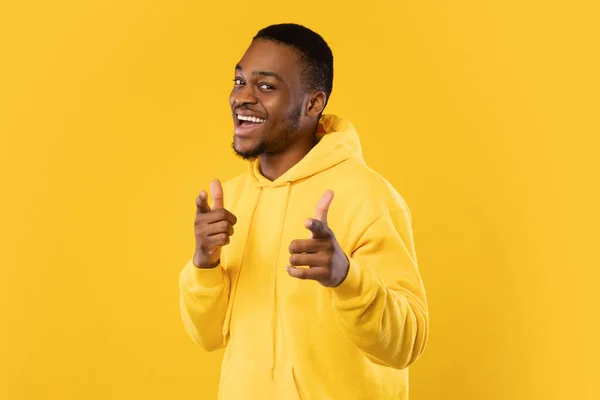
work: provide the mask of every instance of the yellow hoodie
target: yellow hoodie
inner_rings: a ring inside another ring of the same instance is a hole
[[[183,324],[193,340],[209,351],[226,347],[221,369],[219,400],[271,399],[349,400],[358,399],[408,399],[408,368],[422,353],[426,345],[429,325],[426,295],[418,269],[409,210],[405,201],[387,181],[364,164],[357,132],[348,121],[326,114],[320,120],[319,142],[302,160],[277,179],[271,182],[260,174],[259,160],[250,163],[248,171],[223,184],[224,206],[238,218],[230,244],[222,248],[220,265],[211,269],[197,269],[189,259],[180,274],[180,305]],[[299,280],[288,275],[289,245],[293,240],[310,238],[310,232],[304,226],[304,219],[314,217],[315,207],[322,194],[329,189],[336,193],[328,214],[328,224],[350,262],[347,278],[336,288],[327,288],[312,280]]]

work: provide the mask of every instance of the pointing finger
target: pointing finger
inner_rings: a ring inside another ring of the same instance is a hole
[[[315,214],[315,219],[319,220],[325,224],[327,224],[327,215],[329,208],[334,196],[334,192],[328,189],[321,197],[318,202],[316,207]]]
[[[215,179],[210,184],[210,189],[213,200],[213,208],[216,209],[220,209],[224,208],[223,199],[223,192],[221,184],[219,180]]]
[[[206,213],[211,211],[211,209],[207,202],[208,195],[206,191],[202,190],[199,195],[196,199],[197,211],[197,215],[200,214]]]

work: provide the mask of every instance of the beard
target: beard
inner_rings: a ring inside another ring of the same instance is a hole
[[[249,161],[253,161],[265,153],[272,149],[280,149],[282,145],[287,141],[289,136],[298,130],[302,108],[302,102],[283,119],[283,129],[280,135],[276,139],[269,140],[264,136],[260,138],[257,144],[252,149],[245,151],[240,150],[235,147],[235,141],[231,145],[235,153],[235,154],[244,160]]]
[[[260,138],[259,143],[252,149],[245,151],[240,150],[235,147],[235,142],[232,142],[232,148],[237,156],[241,158],[246,161],[253,161],[258,158],[262,154],[266,152],[267,144],[264,138]]]

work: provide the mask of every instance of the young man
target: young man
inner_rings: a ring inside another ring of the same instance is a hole
[[[230,100],[234,125],[233,147],[236,153],[249,161],[248,171],[223,184],[216,180],[211,183],[212,207],[208,203],[208,193],[202,190],[196,200],[195,234],[196,252],[180,273],[181,313],[184,326],[192,339],[208,351],[226,347],[221,370],[219,398],[228,400],[253,399],[408,399],[408,367],[418,359],[426,346],[429,322],[426,295],[418,269],[411,225],[411,214],[404,200],[387,181],[364,164],[358,137],[350,122],[323,112],[332,90],[333,58],[330,48],[319,35],[297,24],[280,24],[260,30],[236,67]]]

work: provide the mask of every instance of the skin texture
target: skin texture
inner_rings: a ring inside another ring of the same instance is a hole
[[[280,176],[302,159],[316,143],[315,136],[320,116],[326,103],[326,94],[321,91],[306,90],[302,81],[303,63],[295,49],[289,46],[262,39],[253,40],[236,67],[234,83],[230,96],[230,100],[235,132],[232,145],[236,154],[248,161],[260,157],[261,173],[268,179],[273,180]],[[314,218],[308,218],[303,226],[311,232],[311,238],[294,240],[289,244],[290,264],[286,268],[289,275],[294,278],[315,280],[327,287],[335,287],[345,279],[348,269],[348,259],[341,249],[332,231],[327,224],[327,214],[335,194],[329,190],[322,195],[316,206]],[[209,186],[213,200],[213,209],[208,204],[208,194],[203,189],[196,200],[195,236],[196,246],[193,261],[197,268],[212,268],[218,266],[221,248],[229,243],[237,218],[223,207],[223,191],[219,180],[213,180]],[[250,125],[252,129],[241,129],[237,114],[256,117],[266,120],[260,124]],[[296,268],[306,265],[310,268]]]

